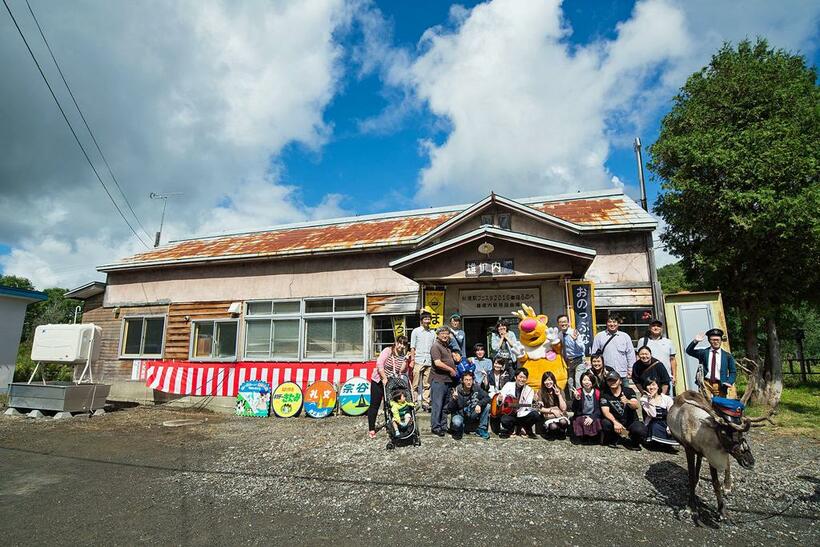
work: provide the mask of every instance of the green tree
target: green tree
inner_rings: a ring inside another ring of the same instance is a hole
[[[753,43],[743,40],[735,48],[726,43],[712,58],[710,64],[691,76],[675,98],[672,109],[663,119],[659,138],[650,148],[650,169],[662,182],[662,192],[654,209],[669,225],[660,238],[670,251],[681,257],[686,279],[700,287],[721,289],[728,304],[739,311],[747,356],[759,360],[758,331],[763,322],[767,340],[759,392],[770,404],[778,401],[782,390],[782,369],[777,331],[777,318],[784,308],[807,301],[817,304],[820,275],[820,176],[820,93],[816,84],[816,69],[808,66],[802,56],[771,48],[763,38]]]
[[[684,291],[694,291],[699,290],[686,279],[686,275],[682,267],[678,261],[664,266],[657,270],[658,280],[660,282],[663,293],[668,295]]]
[[[9,275],[0,276],[0,286],[4,286],[14,288],[28,290],[35,290],[33,285],[30,280],[26,278],[17,276]]]

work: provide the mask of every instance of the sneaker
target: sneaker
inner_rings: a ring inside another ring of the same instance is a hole
[[[509,431],[505,431],[503,430],[499,433],[499,437],[503,439],[508,439],[511,437],[511,433]]]
[[[642,449],[641,445],[639,443],[631,442],[627,442],[629,443],[624,443],[625,448],[631,451],[641,451]]]
[[[490,435],[488,431],[482,430],[478,430],[476,433],[477,435],[483,439],[488,440],[490,437]]]

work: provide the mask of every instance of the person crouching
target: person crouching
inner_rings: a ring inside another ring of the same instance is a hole
[[[465,371],[462,375],[460,384],[454,389],[448,405],[448,410],[451,416],[450,428],[454,439],[459,440],[465,432],[475,431],[477,435],[485,439],[489,438],[488,426],[489,422],[490,399],[485,391],[475,384],[473,371]]]
[[[538,410],[534,408],[534,390],[527,385],[529,371],[524,368],[518,368],[515,373],[515,381],[506,383],[499,393],[500,398],[510,397],[514,399],[517,407],[512,413],[501,417],[501,430],[499,436],[506,439],[514,432],[518,435],[526,435],[531,438],[536,438],[533,428],[537,423],[542,423],[543,419]]]

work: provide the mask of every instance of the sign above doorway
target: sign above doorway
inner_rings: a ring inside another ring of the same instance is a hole
[[[486,258],[466,261],[465,277],[472,277],[510,275],[515,274],[514,261],[512,258],[498,259],[492,259]]]
[[[532,288],[491,289],[475,290],[459,290],[459,310],[462,315],[499,316],[509,315],[514,311],[520,309],[522,303],[540,310],[540,290],[537,286]]]

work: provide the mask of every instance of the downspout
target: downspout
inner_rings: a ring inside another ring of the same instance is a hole
[[[645,236],[645,243],[648,268],[651,288],[653,307],[653,318],[657,319],[666,324],[663,306],[663,294],[658,280],[654,254],[654,244],[652,232],[647,232]],[[648,208],[640,140],[637,136],[634,141],[641,195],[640,204],[643,209],[648,212]]]

